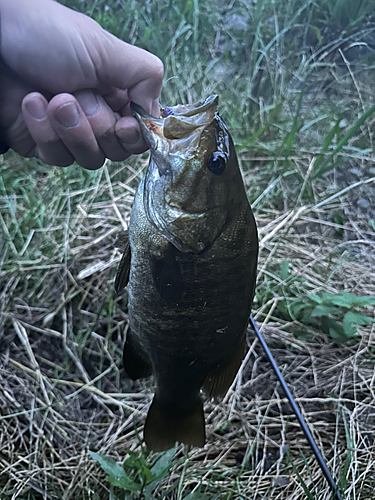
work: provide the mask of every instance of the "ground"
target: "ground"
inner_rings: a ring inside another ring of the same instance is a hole
[[[374,256],[375,236],[373,53],[375,23],[365,9],[353,12],[350,2],[259,1],[228,5],[192,2],[163,3],[157,6],[131,3],[126,11],[120,3],[66,2],[89,14],[110,31],[159,55],[167,68],[162,103],[192,102],[217,91],[220,97],[219,110],[234,138],[247,190],[256,217],[260,238],[260,255],[254,315],[328,465],[346,500],[374,498],[375,474],[374,424],[375,420],[374,365],[375,353],[374,306],[375,286]],[[160,455],[148,453],[142,442],[142,426],[153,392],[153,381],[131,382],[122,371],[121,356],[127,317],[126,293],[117,298],[113,291],[114,278],[121,255],[115,239],[127,227],[134,193],[147,165],[147,154],[119,164],[109,162],[98,172],[85,172],[75,165],[66,169],[52,168],[9,152],[0,159],[0,499],[110,499],[139,498],[105,481],[107,475],[89,453],[89,449],[122,463],[134,450],[148,469]],[[235,383],[222,403],[206,401],[207,443],[203,449],[187,450],[180,446],[169,460],[170,472],[139,497],[175,499],[330,499],[330,491],[258,341],[249,327],[247,342],[249,349]],[[139,483],[148,475],[136,460],[125,465],[128,476]]]

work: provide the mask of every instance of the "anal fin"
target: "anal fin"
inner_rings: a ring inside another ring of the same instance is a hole
[[[202,401],[193,412],[185,418],[179,419],[169,419],[164,416],[158,408],[154,399],[149,409],[144,428],[144,438],[148,448],[154,451],[163,451],[171,448],[178,442],[197,447],[203,447],[205,443],[205,424]]]
[[[246,330],[234,354],[228,363],[217,367],[208,374],[203,384],[202,389],[207,395],[209,398],[224,397],[231,385],[241,365],[244,356],[246,341]]]
[[[129,326],[127,333],[126,339],[123,351],[123,365],[126,373],[132,380],[136,380],[140,378],[144,378],[148,377],[152,375],[152,367],[147,355],[143,351],[136,338],[132,333]]]

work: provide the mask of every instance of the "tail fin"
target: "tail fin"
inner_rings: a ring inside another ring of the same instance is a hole
[[[198,447],[203,447],[205,443],[205,423],[203,409],[203,403],[201,402],[193,413],[183,419],[175,420],[171,420],[165,417],[160,411],[155,404],[155,397],[149,409],[144,428],[144,436],[147,446],[154,451],[163,451],[173,447],[176,442]]]

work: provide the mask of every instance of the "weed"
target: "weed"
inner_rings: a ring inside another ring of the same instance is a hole
[[[324,332],[339,344],[346,342],[355,338],[358,326],[365,326],[375,322],[375,320],[359,310],[361,308],[367,308],[375,304],[375,298],[370,296],[358,296],[345,291],[335,293],[323,292],[319,294],[303,293],[297,285],[305,283],[305,278],[293,276],[289,270],[289,262],[286,258],[281,264],[279,273],[273,273],[279,280],[279,284],[270,285],[269,291],[275,296],[282,294],[286,300],[279,303],[279,311],[284,315],[285,319],[291,319],[308,326],[312,326]]]
[[[290,304],[289,309],[292,317],[303,323],[317,326],[337,343],[342,343],[353,339],[357,333],[357,326],[371,325],[375,320],[362,312],[358,311],[358,308],[372,306],[375,302],[375,298],[368,296],[358,296],[344,291],[339,293],[333,293],[325,292],[320,295],[309,294],[296,300]],[[319,318],[318,325],[314,323],[313,318]]]
[[[107,481],[118,488],[137,494],[139,498],[143,498],[146,500],[151,499],[154,491],[162,479],[168,476],[172,467],[176,466],[185,461],[185,459],[181,459],[173,462],[173,459],[176,453],[177,446],[165,452],[159,453],[153,456],[151,463],[146,457],[144,453],[138,453],[128,450],[128,457],[124,462],[122,467],[114,460],[99,453],[89,452],[92,458],[98,462],[104,471],[108,474]]]

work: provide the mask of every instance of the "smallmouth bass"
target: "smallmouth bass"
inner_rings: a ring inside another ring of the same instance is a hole
[[[131,214],[127,243],[115,281],[115,288],[118,293],[128,284],[129,326],[124,347],[123,360],[126,373],[133,380],[154,375],[156,391],[145,422],[144,439],[149,448],[157,452],[172,447],[176,441],[199,447],[205,444],[205,425],[201,390],[210,398],[224,396],[234,379],[244,356],[246,330],[254,295],[258,249],[258,241],[256,225],[246,194],[232,139],[217,111],[218,97],[214,95],[199,103],[162,108],[158,118],[149,116],[136,104],[132,108],[151,151],[148,169],[137,190]]]

